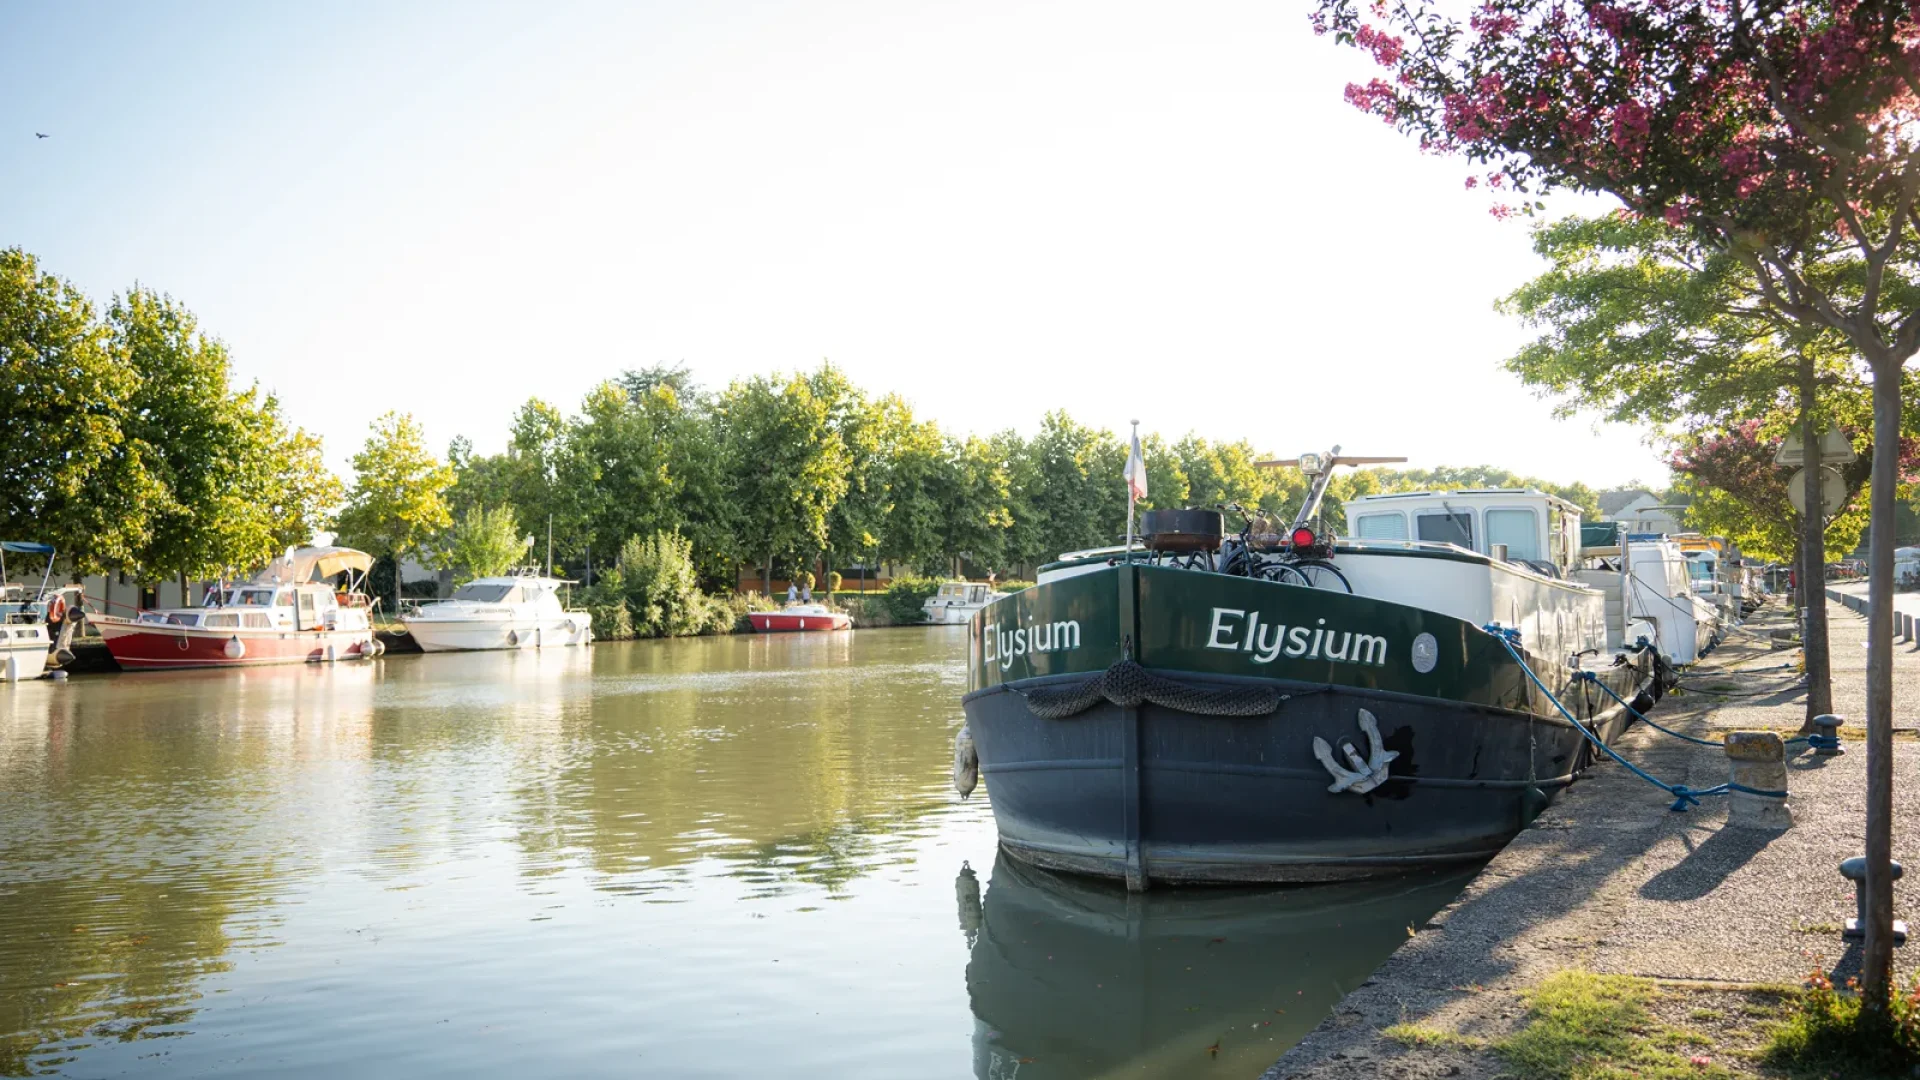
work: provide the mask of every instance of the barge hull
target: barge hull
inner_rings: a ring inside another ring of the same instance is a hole
[[[1315,882],[1385,876],[1429,866],[1485,859],[1498,852],[1589,760],[1588,743],[1568,722],[1528,714],[1334,687],[1291,685],[1279,710],[1265,717],[1204,716],[1145,703],[1129,710],[1106,701],[1068,720],[1050,721],[1034,716],[1019,688],[996,688],[968,695],[964,707],[1005,850],[1024,861],[1055,870],[1166,882]],[[1350,743],[1365,757],[1371,748],[1357,721],[1362,710],[1375,717],[1385,750],[1395,753],[1386,782],[1364,794],[1328,791],[1335,779],[1312,751],[1316,736],[1335,749]],[[1618,708],[1595,719],[1610,729],[1625,715]]]

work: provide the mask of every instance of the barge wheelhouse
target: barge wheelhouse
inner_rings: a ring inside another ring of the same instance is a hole
[[[1537,490],[1434,492],[1351,500],[1346,510],[1363,535],[1329,544],[1304,527],[1339,456],[1336,448],[1290,538],[1275,552],[1248,551],[1248,532],[1213,549],[1170,557],[1157,552],[1090,552],[1044,568],[1038,586],[992,604],[972,621],[964,740],[989,788],[1003,848],[1011,855],[1044,867],[1121,878],[1127,882],[1314,881],[1363,877],[1491,856],[1589,762],[1590,738],[1612,740],[1631,718],[1622,701],[1648,708],[1662,689],[1652,649],[1610,651],[1604,591],[1572,577],[1580,561],[1578,508]],[[1570,722],[1528,675],[1528,668],[1574,713]]]

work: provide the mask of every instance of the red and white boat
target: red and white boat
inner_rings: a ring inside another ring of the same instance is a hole
[[[851,629],[851,620],[845,613],[831,611],[822,604],[792,604],[779,611],[750,612],[747,617],[756,632],[825,631]]]
[[[135,618],[90,615],[88,621],[97,628],[114,660],[126,670],[253,666],[369,658],[382,651],[373,634],[367,598],[357,590],[373,560],[364,552],[342,547],[306,547],[290,550],[250,581],[217,590],[205,606],[140,611]],[[347,573],[347,586],[338,592],[325,579]]]

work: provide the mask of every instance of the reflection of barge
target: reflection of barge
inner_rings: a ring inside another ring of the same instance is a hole
[[[1128,893],[1115,885],[1038,870],[1002,856],[996,863],[982,904],[970,870],[959,881],[961,925],[971,940],[966,982],[975,1019],[974,1072],[981,1079],[1048,1080],[1055,1077],[1192,1075],[1200,1065],[1261,1069],[1313,1028],[1339,998],[1357,985],[1418,926],[1453,898],[1477,868],[1419,875],[1386,883],[1346,883],[1308,890],[1229,888]]]
[[[1629,718],[1607,691],[1646,707],[1660,690],[1651,649],[1608,656],[1604,593],[1571,579],[1580,561],[1578,509],[1531,490],[1396,497],[1407,533],[1336,544],[1316,540],[1310,527],[1334,459],[1302,459],[1315,484],[1287,545],[1263,553],[1242,536],[1196,546],[1192,511],[1180,514],[1182,556],[1095,554],[1043,568],[1040,585],[988,606],[972,623],[966,716],[1005,850],[1042,866],[1123,878],[1136,889],[1151,881],[1316,881],[1370,876],[1490,856],[1586,764],[1592,748],[1527,676],[1529,667],[1599,740],[1612,740]]]

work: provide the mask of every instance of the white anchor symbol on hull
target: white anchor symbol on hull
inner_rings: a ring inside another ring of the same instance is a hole
[[[1336,781],[1327,788],[1332,793],[1351,791],[1358,794],[1370,792],[1388,779],[1388,765],[1399,756],[1398,752],[1384,750],[1376,719],[1368,710],[1359,709],[1359,725],[1367,737],[1371,753],[1369,758],[1362,758],[1352,742],[1343,742],[1340,747],[1353,768],[1344,768],[1336,761],[1331,747],[1323,738],[1315,737],[1313,741],[1314,754]]]

